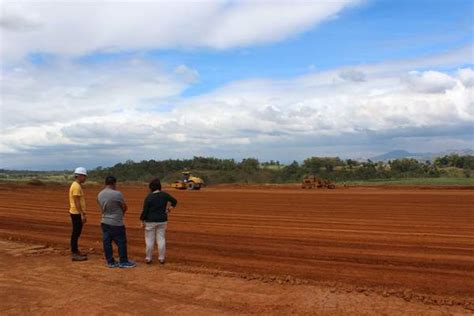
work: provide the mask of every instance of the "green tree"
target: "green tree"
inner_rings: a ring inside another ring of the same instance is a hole
[[[281,173],[282,177],[285,182],[292,181],[300,181],[302,177],[302,173],[303,173],[302,169],[297,161],[293,161],[292,163],[286,166],[285,166],[281,169]]]
[[[257,171],[260,169],[260,164],[258,160],[254,158],[245,158],[247,159],[243,159],[239,164],[239,168],[245,172],[250,173]]]
[[[416,174],[423,174],[423,165],[419,163],[416,159],[410,158],[405,158],[403,159],[398,159],[391,161],[390,165],[391,169],[392,172],[396,175],[401,175],[412,176]]]

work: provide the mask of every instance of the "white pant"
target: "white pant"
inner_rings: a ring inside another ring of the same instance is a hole
[[[146,254],[146,260],[151,262],[153,255],[153,250],[155,241],[156,239],[158,247],[159,255],[159,260],[161,261],[165,260],[166,248],[165,231],[166,233],[167,222],[145,222],[145,232]]]

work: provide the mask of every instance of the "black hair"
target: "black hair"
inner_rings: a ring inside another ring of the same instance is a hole
[[[160,178],[156,178],[154,179],[149,183],[149,187],[152,192],[156,191],[157,190],[161,190],[161,183],[159,179]]]
[[[112,185],[116,184],[117,180],[114,176],[110,175],[105,178],[105,185]]]

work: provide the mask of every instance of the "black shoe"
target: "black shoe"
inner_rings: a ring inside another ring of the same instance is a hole
[[[87,256],[85,256],[78,254],[72,254],[72,261],[85,261],[87,260]]]
[[[119,263],[119,268],[135,268],[137,266],[135,262],[130,260],[126,261],[128,262]]]
[[[119,267],[119,263],[114,261],[114,262],[107,263],[107,267],[110,268],[117,268]]]

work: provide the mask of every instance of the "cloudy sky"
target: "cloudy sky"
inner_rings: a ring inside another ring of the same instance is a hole
[[[246,157],[286,162],[313,156],[369,157],[394,149],[404,149],[414,152],[437,152],[450,149],[474,148],[474,3],[469,0],[434,0],[210,1],[52,1],[0,0],[0,103],[0,168],[43,169],[70,169],[80,165],[88,167],[107,166],[127,160],[182,158],[205,156],[240,159]]]

